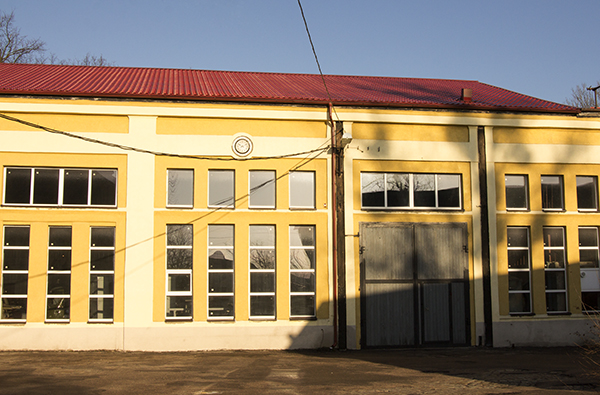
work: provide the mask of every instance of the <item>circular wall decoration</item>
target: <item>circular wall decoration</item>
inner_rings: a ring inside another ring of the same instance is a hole
[[[252,142],[249,137],[244,136],[240,136],[235,138],[232,144],[232,148],[235,154],[242,157],[247,156],[252,152],[253,146]]]

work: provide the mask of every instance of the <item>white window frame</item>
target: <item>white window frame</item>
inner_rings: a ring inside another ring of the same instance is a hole
[[[533,302],[532,299],[531,266],[531,247],[530,230],[528,227],[518,226],[511,226],[507,228],[507,252],[512,250],[515,251],[527,251],[527,255],[528,263],[527,268],[512,268],[507,264],[509,276],[510,276],[510,273],[522,273],[526,272],[528,274],[528,278],[529,290],[511,290],[509,287],[509,300],[511,294],[525,294],[529,295],[529,307],[528,311],[518,312],[509,311],[509,313],[513,315],[528,314],[532,314],[532,306]],[[527,246],[512,246],[508,245],[508,234],[510,229],[518,229],[525,230],[527,235]]]
[[[249,175],[248,188],[248,207],[252,209],[275,209],[276,207],[277,194],[276,189],[276,181],[277,179],[275,170],[250,170],[248,174]],[[273,205],[260,205],[252,204],[252,199],[253,193],[264,187],[273,187]],[[252,188],[252,180],[251,182],[252,173],[272,173],[272,180],[270,180],[257,187]]]
[[[207,193],[207,202],[208,207],[221,208],[227,208],[234,209],[236,202],[236,197],[235,193],[236,189],[236,177],[235,170],[231,169],[209,169],[208,171],[207,184],[208,182]],[[231,204],[211,204],[211,173],[220,173],[218,172],[226,173],[224,172],[233,173],[232,188],[232,200]]]
[[[563,175],[551,174],[543,174],[540,178],[540,184],[542,204],[542,211],[555,212],[560,212],[564,211],[565,207],[564,186],[564,179]],[[557,177],[559,181],[560,186],[560,190],[561,208],[550,208],[544,207],[544,187],[543,178],[546,177]]]
[[[591,268],[587,267],[580,267],[581,285],[581,293],[583,294],[587,292],[596,294],[600,292],[600,267]],[[581,246],[581,240],[579,244],[580,258],[581,256],[581,251],[594,251],[596,255],[598,264],[600,264],[600,236],[598,227],[588,226],[580,226],[578,229],[580,234],[581,230],[592,230],[595,232],[596,240],[596,246]],[[588,276],[596,280],[596,289],[584,289],[584,278],[586,279],[585,283],[594,282]],[[582,311],[595,312],[598,311],[588,307],[582,303]]]
[[[235,320],[235,247],[235,226],[228,224],[214,224],[208,225],[207,240],[207,316],[207,320],[212,321],[231,321]],[[210,258],[212,250],[231,250],[233,254],[232,269],[210,269]],[[210,311],[211,310],[210,301],[210,297],[231,297],[233,301],[233,308],[231,316],[211,316]],[[231,246],[221,245],[210,245],[210,238],[211,228],[219,226],[231,226],[233,234],[233,242]],[[211,292],[210,285],[210,273],[231,273],[232,279],[232,292]]]
[[[46,288],[46,307],[45,322],[52,323],[66,323],[70,322],[71,299],[70,294],[72,287],[72,245],[72,226],[50,226],[48,229],[48,252],[47,265]],[[59,299],[68,300],[69,304],[69,317],[67,318],[58,319],[48,318],[49,299]],[[54,270],[50,268],[50,251],[71,251],[69,270]],[[69,275],[69,294],[49,294],[50,279],[50,275],[54,275]],[[71,228],[71,238],[69,246],[52,246],[50,242],[50,231],[54,228]]]
[[[8,206],[15,206],[54,207],[68,207],[85,208],[89,207],[98,208],[117,208],[118,181],[118,170],[113,168],[97,168],[91,169],[87,168],[62,168],[40,167],[32,168],[28,167],[8,166],[4,168],[3,205]],[[59,170],[58,191],[57,204],[46,204],[34,203],[35,185],[35,170]],[[18,170],[28,169],[31,171],[30,178],[30,191],[29,202],[25,203],[6,203],[6,194],[7,172],[12,169],[20,169]],[[88,195],[86,204],[67,204],[63,203],[64,193],[64,189],[65,171],[88,171]],[[115,175],[115,191],[114,204],[108,205],[92,204],[92,179],[94,171],[112,171]]]
[[[524,174],[505,174],[505,195],[506,211],[529,211],[530,207],[529,196],[529,179],[528,175]],[[506,185],[506,177],[519,177],[523,179],[524,183],[525,202],[525,207],[508,207],[508,201],[506,198],[506,193],[508,189]]]
[[[2,259],[4,259],[4,250],[30,250],[30,238],[27,245],[28,246],[8,246],[5,240],[6,236],[6,229],[17,227],[28,228],[30,232],[30,226],[24,225],[7,225],[3,227]],[[25,315],[27,318],[27,294],[12,294],[4,295],[3,288],[4,280],[0,284],[0,309],[1,309],[5,299],[25,299]],[[3,280],[5,274],[15,274],[28,275],[29,271],[28,270],[6,270],[3,264],[0,271]],[[0,322],[13,323],[25,323],[28,318],[20,319],[10,319],[4,318],[0,315]],[[28,257],[28,269],[29,267],[29,261],[30,257]]]
[[[167,169],[166,184],[167,197],[166,206],[168,208],[193,208],[194,204],[194,200],[195,190],[194,188],[195,184],[195,174],[194,169],[174,168],[170,168],[172,169]],[[192,195],[191,200],[192,200],[191,204],[169,204],[170,192],[171,188],[169,187],[170,177],[170,172],[191,172],[192,176],[191,175],[191,180],[192,186],[191,184]]]
[[[316,171],[290,171],[288,176],[289,180],[289,209],[305,210],[314,209],[316,208]],[[294,179],[293,175],[302,173],[305,174],[312,174],[312,204],[308,205],[292,205],[292,193],[294,188],[293,185]]]
[[[394,172],[361,172],[361,208],[368,210],[431,210],[454,211],[463,209],[463,199],[462,174],[458,173],[416,173]],[[394,175],[397,174],[409,175],[409,206],[395,206],[391,207],[388,205],[387,186],[388,182],[387,181],[388,175]],[[365,206],[363,200],[363,174],[368,174],[366,173],[383,175],[384,191],[383,190],[384,202],[384,206]],[[459,196],[459,207],[439,207],[439,200],[438,177],[440,176],[457,176],[459,180],[458,190]],[[434,184],[435,206],[426,207],[424,206],[415,206],[414,199],[414,177],[430,175],[434,177]]]
[[[167,321],[186,320],[193,320],[193,302],[192,304],[192,308],[189,315],[176,316],[166,316],[169,309],[168,302],[169,297],[189,297],[193,301],[193,224],[168,224],[166,231],[166,241],[165,268],[166,268],[165,275],[165,318]],[[190,245],[168,245],[168,229],[169,225],[184,226],[191,226],[192,240]],[[192,260],[190,269],[168,269],[168,250],[185,249],[191,251]],[[169,291],[169,283],[171,275],[189,275],[189,291]]]
[[[93,322],[104,323],[110,323],[114,322],[114,292],[115,270],[116,261],[114,261],[113,270],[94,270],[92,267],[92,258],[91,260],[92,251],[102,250],[103,251],[112,251],[114,256],[116,252],[115,244],[116,242],[116,228],[113,227],[94,226],[90,228],[90,264],[89,277],[90,281],[89,283],[90,287],[88,291],[90,304],[91,306],[91,301],[95,299],[99,303],[100,301],[104,302],[105,299],[111,299],[113,304],[113,318],[90,318],[91,310],[88,313],[88,322],[95,323]],[[112,276],[113,280],[113,294],[91,294],[91,280],[93,275],[97,275]],[[93,230],[98,228],[109,228],[113,230],[113,246],[95,246],[92,242],[92,234]]]
[[[596,176],[584,175],[577,175],[576,178],[576,183],[577,185],[577,181],[581,178],[589,178],[593,179],[594,183],[594,190],[595,196],[594,195],[595,206],[597,207],[591,208],[580,208],[578,203],[578,211],[581,212],[597,212],[598,210],[598,177]],[[577,200],[579,200],[579,191],[578,186],[576,186],[577,190]]]
[[[250,225],[249,232],[249,253],[248,257],[249,267],[249,281],[248,285],[249,295],[249,318],[255,320],[276,320],[276,284],[277,280],[276,275],[276,268],[277,264],[276,253],[276,225]],[[272,269],[253,269],[251,263],[252,251],[273,251],[275,259],[274,266]],[[253,292],[251,288],[252,280],[252,275],[256,273],[273,273],[273,292]],[[252,227],[273,227],[274,236],[273,241],[273,245],[263,246],[252,245]],[[262,296],[273,296],[273,315],[252,315],[252,310],[251,306],[253,297],[259,297]]]
[[[289,251],[289,255],[290,287],[289,291],[290,299],[290,318],[297,319],[312,319],[316,318],[317,307],[316,304],[316,266],[317,262],[316,251],[316,225],[294,224],[296,225],[290,225],[288,231],[291,236],[292,228],[299,227],[312,227],[314,244],[311,246],[292,246],[290,240]],[[292,296],[312,296],[314,302],[313,307],[314,315],[292,315]],[[305,269],[296,269],[291,267],[292,259],[292,252],[295,250],[302,251],[306,251],[308,250],[313,251],[313,255],[315,260],[314,264],[315,268]],[[314,280],[312,285],[313,287],[313,292],[292,292],[292,275],[295,273],[305,273],[312,274]]]
[[[544,273],[549,272],[562,273],[564,277],[565,289],[548,289],[547,283],[545,289],[546,295],[551,294],[564,294],[565,302],[565,310],[557,311],[547,311],[548,314],[555,314],[568,313],[569,306],[568,295],[568,280],[566,270],[568,265],[566,253],[566,233],[564,227],[549,226],[547,227],[543,227],[543,230],[550,229],[560,229],[562,233],[562,246],[547,246],[544,239]],[[564,264],[562,268],[548,267],[545,258],[546,251],[562,251],[563,259]],[[546,307],[548,310],[547,301],[546,303]]]

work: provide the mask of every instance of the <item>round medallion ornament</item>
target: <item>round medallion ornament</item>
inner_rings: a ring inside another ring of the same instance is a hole
[[[232,148],[235,154],[239,156],[245,156],[249,155],[252,151],[253,147],[252,141],[248,137],[244,136],[240,136],[235,138],[232,144]]]

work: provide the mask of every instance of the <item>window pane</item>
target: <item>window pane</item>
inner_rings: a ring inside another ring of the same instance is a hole
[[[114,292],[114,274],[92,274],[90,277],[90,295],[112,295]]]
[[[566,304],[566,294],[562,292],[557,293],[546,293],[546,306],[548,312],[562,312],[567,311]]]
[[[168,274],[168,283],[167,292],[186,292],[191,291],[191,274]]]
[[[565,286],[565,276],[564,271],[545,271],[545,279],[546,289],[553,290],[562,290],[566,289]]]
[[[509,308],[511,313],[531,313],[530,302],[530,293],[510,293],[509,296]]]
[[[115,247],[115,228],[111,227],[95,227],[91,229],[91,247]]]
[[[64,319],[68,320],[70,315],[70,298],[47,298],[47,319]]]
[[[589,176],[576,176],[577,190],[577,195],[578,209],[582,209],[597,210],[598,206],[597,191],[597,177]]]
[[[548,176],[546,175],[541,177],[542,199],[542,209],[563,209],[563,189],[562,176]]]
[[[275,247],[275,227],[271,225],[265,225],[267,226],[259,225],[250,225],[250,247],[254,247],[258,246],[265,247]]]
[[[545,256],[545,268],[564,268],[564,250],[547,250],[544,252]]]
[[[167,296],[167,306],[166,317],[191,317],[192,313],[192,296]]]
[[[292,295],[290,299],[291,309],[291,316],[315,316],[315,299],[314,295]]]
[[[234,229],[233,225],[209,225],[209,246],[216,246],[220,247],[227,246],[233,246],[234,233]]]
[[[362,207],[385,207],[385,197],[384,195],[385,191],[384,174],[376,173],[361,173],[362,197]]]
[[[14,227],[12,226],[6,226],[5,229],[5,233],[4,246],[29,246],[29,236],[30,228],[27,226]]]
[[[564,246],[563,228],[543,228],[544,246],[546,247],[560,247]]]
[[[264,296],[250,296],[250,315],[255,317],[260,316],[271,316],[271,317],[275,315],[275,302],[273,296]]]
[[[27,317],[27,298],[3,298],[1,301],[1,310],[0,319],[4,319],[25,320]]]
[[[220,206],[233,207],[234,203],[234,183],[235,179],[233,170],[210,170],[208,175],[209,191],[208,206]]]
[[[71,245],[72,231],[72,227],[49,227],[49,245],[54,247],[63,246],[70,247]]]
[[[168,200],[167,205],[184,206],[193,206],[194,178],[194,171],[190,169],[188,170],[176,170],[170,169],[168,172]]]
[[[250,180],[249,181],[249,207],[264,207],[275,208],[275,171],[250,171],[249,176]]]
[[[87,205],[88,201],[89,171],[80,169],[68,169],[64,171],[64,180],[63,203],[66,204]]]
[[[508,228],[507,231],[508,247],[528,247],[529,243],[528,240],[528,228]]]
[[[70,284],[71,280],[70,278],[70,274],[48,274],[48,295],[70,295]]]
[[[167,225],[167,246],[192,246],[193,234],[193,229],[192,225]]]
[[[392,173],[387,175],[386,179],[387,181],[387,207],[409,207],[410,203],[410,191],[409,174],[404,174]]]
[[[311,272],[292,272],[290,282],[291,292],[315,292],[315,274]]]
[[[48,266],[49,270],[63,271],[67,271],[71,270],[71,250],[49,250],[48,253],[49,257],[48,258]]]
[[[311,249],[290,249],[290,269],[315,269],[315,251]]]
[[[212,249],[208,252],[210,253],[209,258],[209,269],[233,269],[233,250],[221,249],[216,250]]]
[[[5,203],[13,203],[30,204],[31,177],[31,169],[17,169],[14,168],[6,170]]]
[[[112,298],[90,298],[90,319],[113,319],[114,313],[114,302]]]
[[[254,249],[250,251],[250,269],[275,269],[275,251],[271,249]]]
[[[579,246],[598,247],[598,232],[597,228],[579,228]]]
[[[28,270],[28,266],[29,250],[10,250],[6,249],[8,250],[4,250],[3,265],[4,270]]]
[[[221,273],[223,272],[209,272],[209,293],[233,293],[233,273],[229,272]]]
[[[527,198],[527,176],[521,175],[505,175],[505,182],[506,206],[507,209],[528,209]]]
[[[582,292],[581,296],[582,300],[582,307],[584,311],[600,311],[600,292]]]
[[[315,172],[310,172],[297,171],[293,172],[290,172],[290,190],[289,194],[290,198],[290,207],[305,208],[315,208]]]
[[[116,191],[117,171],[113,170],[92,170],[92,190],[91,205],[105,205],[112,206],[116,205]]]
[[[192,248],[187,248],[185,249],[167,249],[167,269],[192,269]]]
[[[315,246],[315,237],[314,226],[290,226],[290,246],[298,247],[305,246]]]
[[[209,296],[209,317],[232,317],[234,310],[233,302],[234,302],[233,296]]]
[[[59,169],[36,169],[34,173],[34,189],[33,204],[58,204],[59,176]]]
[[[9,274],[8,272],[4,272],[2,279],[2,295],[27,295],[28,275],[26,274]]]
[[[275,273],[272,271],[268,272],[250,272],[250,292],[256,293],[269,292],[275,292]]]
[[[508,267],[511,269],[525,269],[529,268],[529,250],[508,250]]]
[[[583,268],[598,268],[598,251],[597,249],[595,250],[580,250],[580,267]]]
[[[529,279],[529,271],[525,272],[509,272],[509,290],[530,290]]]
[[[109,271],[114,271],[114,251],[110,250],[91,250],[90,252],[91,266],[91,270],[95,270],[98,271],[102,270]]]
[[[437,175],[438,203],[438,207],[453,208],[461,208],[460,199],[460,187],[461,181],[460,175]]]
[[[434,175],[430,174],[415,174],[413,177],[414,188],[413,186],[414,194],[414,207],[423,207],[432,208],[436,207],[435,200],[435,179]]]

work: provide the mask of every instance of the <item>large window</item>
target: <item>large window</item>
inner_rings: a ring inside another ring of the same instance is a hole
[[[547,313],[560,313],[567,312],[567,290],[565,245],[564,228],[560,227],[543,227],[545,273],[546,301]]]
[[[289,188],[290,208],[295,209],[315,209],[315,173],[311,171],[293,171],[289,173]]]
[[[167,169],[167,206],[177,208],[193,208],[194,190],[194,170],[190,169]]]
[[[90,281],[89,304],[89,322],[112,322],[114,318],[114,301],[115,245],[115,227],[92,227],[90,233]]]
[[[209,225],[208,230],[208,320],[234,320],[234,225]]]
[[[116,206],[117,176],[117,171],[109,169],[69,169],[47,168],[23,168],[9,167],[5,169],[4,205],[72,206],[82,207],[91,206],[112,207]]]
[[[507,234],[508,271],[509,289],[509,310],[511,314],[524,314],[531,313],[531,296],[530,245],[529,228],[525,227],[507,227]]]
[[[542,204],[542,209],[549,211],[560,211],[564,209],[563,190],[563,177],[559,175],[542,175],[541,178]]]
[[[526,210],[529,208],[528,193],[528,177],[525,175],[505,175],[505,185],[506,207],[507,210]]]
[[[221,207],[234,208],[235,183],[235,172],[232,170],[209,170],[208,177],[208,205],[211,207]]]
[[[275,171],[249,171],[249,208],[263,208],[270,209],[275,208],[276,200],[276,194]]]
[[[72,227],[49,227],[48,265],[47,278],[47,308],[46,321],[51,322],[68,322],[70,318],[71,266],[71,257]]]
[[[598,211],[598,193],[597,176],[576,176],[577,196],[578,210],[583,211]]]
[[[581,293],[582,307],[584,311],[600,311],[600,294],[599,247],[598,227],[579,227],[579,247],[580,265]]]
[[[313,318],[316,314],[315,298],[316,292],[316,285],[315,270],[316,266],[315,247],[316,236],[315,233],[315,226],[298,225],[289,227],[290,253],[290,316],[293,318]]]
[[[27,317],[27,302],[28,280],[30,227],[26,226],[5,226],[2,253],[2,269],[0,302],[1,306],[0,317],[1,321],[16,322],[25,322]]]
[[[166,318],[170,320],[179,319],[192,319],[192,279],[193,257],[193,227],[189,224],[184,225],[167,225],[167,243],[166,247],[167,251],[166,270]]]
[[[250,287],[250,318],[275,319],[275,298],[276,282],[275,271],[276,265],[275,242],[275,225],[250,225],[249,267]]]
[[[362,208],[396,209],[461,209],[461,176],[457,174],[420,174],[398,173],[361,173]]]

